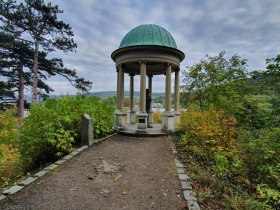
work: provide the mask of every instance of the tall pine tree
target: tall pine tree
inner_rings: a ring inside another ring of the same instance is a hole
[[[40,45],[45,51],[49,52],[53,51],[57,49],[65,52],[69,51],[73,51],[77,46],[73,39],[74,34],[70,25],[65,23],[58,19],[57,15],[64,12],[59,9],[57,5],[53,6],[51,2],[45,4],[44,0],[26,0],[18,5],[17,5],[15,1],[9,0],[5,1],[1,0],[1,13],[4,18],[2,20],[5,25],[15,28],[23,33],[28,34],[33,41],[34,45],[34,63],[33,78],[32,99],[32,103],[36,103],[38,95],[38,71],[39,49]]]

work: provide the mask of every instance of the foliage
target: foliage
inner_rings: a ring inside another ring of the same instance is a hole
[[[184,73],[184,79],[183,92],[181,96],[188,111],[181,114],[181,123],[178,128],[179,133],[176,142],[182,160],[189,166],[185,169],[192,175],[194,182],[194,187],[198,192],[198,199],[205,208],[216,209],[279,209],[280,205],[280,128],[280,88],[280,55],[266,60],[267,64],[266,70],[247,73],[247,65],[245,60],[236,55],[227,60],[224,56],[224,51],[217,56],[209,56],[188,69],[189,71]]]
[[[240,104],[242,97],[246,91],[246,85],[247,61],[239,56],[234,54],[230,59],[225,59],[225,52],[222,52],[218,55],[212,57],[208,55],[198,63],[190,67],[188,67],[187,71],[183,72],[184,76],[182,89],[189,94],[184,93],[181,95],[188,98],[182,100],[191,101],[199,105],[201,111],[205,110],[209,105],[213,104],[216,108],[221,109],[227,112],[232,114],[240,111],[242,104]]]
[[[253,163],[247,167],[251,169],[252,166],[256,167],[257,171],[251,171],[257,173],[256,179],[257,178],[259,182],[266,183],[279,189],[280,189],[280,155],[279,157],[280,151],[280,128],[276,128],[272,129],[265,129],[261,130],[258,138],[249,142],[249,148],[251,156]]]
[[[17,143],[16,145],[17,137],[17,118],[13,117],[11,114],[7,113],[0,113],[0,184],[1,186],[6,185],[11,181],[13,181],[20,173],[20,165],[19,167],[20,154],[17,148]]]
[[[93,123],[93,134],[94,138],[98,138],[108,133],[112,132],[113,116],[113,107],[107,104],[100,99],[92,97],[85,97],[80,96],[72,98],[66,97],[62,99],[48,99],[45,103],[38,105],[31,106],[30,114],[24,121],[24,125],[22,128],[20,145],[20,149],[22,156],[22,160],[27,169],[44,164],[49,161],[54,160],[63,155],[73,150],[74,145],[79,144],[80,140],[80,119],[82,114],[86,113],[91,116]]]
[[[153,123],[157,124],[161,124],[162,122],[162,113],[160,111],[157,111],[153,112]]]
[[[280,207],[280,192],[276,190],[270,188],[266,185],[265,184],[261,184],[257,186],[257,191],[258,195],[261,200],[265,200],[263,201],[268,204],[274,208],[276,209]]]
[[[6,96],[14,96],[14,89],[19,90],[20,107],[23,111],[23,93],[24,85],[32,86],[32,101],[34,104],[37,100],[37,95],[44,95],[40,90],[44,90],[48,94],[52,89],[43,81],[52,76],[59,75],[65,78],[76,88],[82,92],[88,92],[91,88],[92,82],[84,80],[84,78],[78,77],[75,69],[64,68],[62,59],[54,58],[47,58],[48,53],[56,50],[60,50],[64,52],[73,51],[77,46],[73,39],[74,34],[70,25],[58,19],[58,15],[64,12],[50,2],[46,3],[42,0],[26,0],[21,2],[17,2],[13,0],[0,0],[1,39],[0,42],[1,61],[0,66],[2,71],[4,71],[7,82],[1,84],[6,90],[0,92]],[[39,50],[40,46],[44,51]]]
[[[17,118],[8,113],[0,113],[0,143],[9,144],[13,144],[16,142],[17,134]]]
[[[236,120],[232,117],[227,117],[221,112],[216,111],[214,107],[210,107],[208,111],[202,112],[189,110],[181,113],[181,118],[179,126],[178,124],[178,129],[182,134],[181,144],[185,145],[188,150],[199,159],[203,160],[214,161],[216,155],[216,159],[222,156],[232,162],[235,156],[236,152],[236,146],[234,134],[235,134],[235,126]]]

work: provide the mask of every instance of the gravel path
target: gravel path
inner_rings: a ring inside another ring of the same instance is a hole
[[[38,180],[13,196],[10,196],[0,204],[0,209],[32,209],[36,210],[43,209],[53,210],[58,209],[83,209],[106,210],[116,210],[123,209],[132,210],[165,209],[171,210],[181,209],[184,203],[173,157],[171,152],[170,143],[167,137],[147,138],[128,137],[117,135],[102,144],[90,147],[75,157],[65,162],[49,174]]]

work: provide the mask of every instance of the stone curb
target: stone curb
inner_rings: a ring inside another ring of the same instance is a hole
[[[190,179],[186,173],[183,165],[178,159],[175,159],[175,163],[177,168],[178,176],[179,179],[181,183],[183,195],[187,203],[188,207],[189,210],[200,210],[200,208],[197,202],[197,198],[194,196],[194,192],[191,185],[190,180]],[[174,144],[170,138],[170,140],[171,146],[173,155],[179,154],[178,153]]]
[[[51,171],[55,169],[60,165],[66,161],[70,159],[80,153],[84,150],[88,148],[89,146],[86,145],[79,148],[67,155],[63,157],[59,160],[52,164],[44,168],[40,171],[33,175],[27,178],[16,185],[13,186],[8,189],[7,189],[2,192],[0,192],[0,201],[5,199],[6,198],[10,195],[12,195],[21,190],[25,187],[36,181],[38,178],[42,178],[45,175]],[[98,144],[116,135],[116,133],[114,133],[103,138],[95,140],[94,141],[92,145]]]

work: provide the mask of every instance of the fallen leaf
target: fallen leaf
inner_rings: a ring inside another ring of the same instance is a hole
[[[185,201],[184,203],[180,204],[179,208],[181,209],[179,210],[187,210],[188,208],[187,203]]]
[[[129,194],[125,191],[124,191],[120,194],[125,195]]]
[[[163,193],[164,196],[167,196],[167,193]]]
[[[79,189],[75,188],[70,188],[70,191],[77,191]]]

